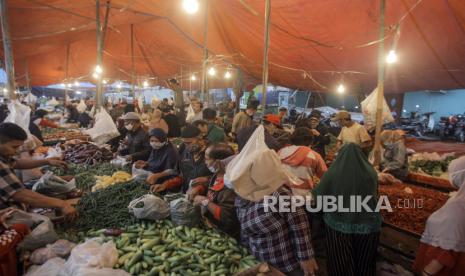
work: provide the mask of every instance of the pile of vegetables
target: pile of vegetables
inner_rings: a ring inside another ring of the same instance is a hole
[[[67,128],[43,128],[42,131],[43,136],[45,141],[69,140],[76,139],[84,140],[88,140],[90,137],[87,135],[82,133],[78,130],[70,130]]]
[[[130,181],[118,185],[114,185],[85,195],[81,198],[77,206],[79,214],[78,218],[71,227],[79,231],[94,228],[98,229],[103,228],[121,227],[135,223],[137,220],[128,212],[128,206],[131,201],[149,192],[149,185],[136,181]]]
[[[132,177],[132,175],[124,171],[118,171],[109,176],[110,175],[99,176],[95,176],[96,180],[97,179],[96,183],[92,188],[92,192],[102,189],[115,184],[129,181]]]
[[[449,156],[442,160],[435,160],[421,159],[411,160],[409,163],[409,170],[413,172],[416,172],[425,173],[429,175],[439,177],[446,173],[448,169],[448,167],[451,161],[455,159],[455,157],[453,156]]]
[[[92,186],[94,186],[96,182],[95,176],[112,175],[119,170],[109,163],[102,163],[91,166],[79,164],[74,164],[70,163],[67,170],[58,167],[54,167],[50,168],[56,175],[60,176],[67,175],[71,175],[75,177],[76,181],[76,187],[82,191],[87,192],[91,190]]]
[[[438,191],[400,183],[395,183],[391,185],[379,185],[379,194],[387,196],[394,212],[388,212],[385,210],[381,210],[385,222],[392,224],[396,226],[418,234],[422,234],[425,228],[426,222],[429,216],[443,206],[448,199],[448,195]]]
[[[113,159],[113,155],[111,151],[104,147],[100,147],[94,144],[87,142],[83,142],[75,144],[68,144],[64,152],[64,160],[73,163],[91,165],[95,165],[101,162],[109,161]]]
[[[102,236],[106,240],[112,240],[116,245],[119,254],[119,258],[115,268],[123,269],[133,275],[165,275],[169,274],[184,275],[231,275],[235,273],[254,266],[259,263],[253,256],[249,255],[246,249],[240,246],[236,240],[228,236],[210,229],[190,228],[183,226],[174,226],[172,222],[167,220],[150,223],[146,222],[125,227],[123,233],[118,237],[104,237],[103,235],[107,230],[93,230],[79,233],[80,238]]]

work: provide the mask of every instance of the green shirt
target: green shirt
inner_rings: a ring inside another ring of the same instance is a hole
[[[224,130],[217,126],[213,123],[209,123],[208,126],[207,139],[212,142],[224,142],[226,136]]]

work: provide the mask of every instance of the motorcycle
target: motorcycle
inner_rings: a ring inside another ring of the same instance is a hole
[[[400,128],[407,134],[419,137],[423,137],[428,134],[434,133],[434,128],[435,122],[432,115],[436,112],[430,112],[422,114],[421,115],[416,112],[411,112],[410,117],[405,118],[401,118],[400,124]]]
[[[453,138],[461,142],[465,142],[465,116],[458,114],[459,115],[454,115],[447,117],[441,117],[439,124],[438,122],[437,130],[439,137],[440,135],[441,140],[445,140],[449,138]]]

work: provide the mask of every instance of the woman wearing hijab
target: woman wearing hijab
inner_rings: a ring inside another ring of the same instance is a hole
[[[202,207],[202,212],[207,219],[216,227],[234,237],[239,237],[239,222],[237,218],[235,207],[235,201],[236,195],[234,191],[224,185],[225,166],[223,160],[234,155],[234,151],[232,147],[225,143],[217,143],[209,146],[205,152],[205,163],[210,171],[214,174],[207,185],[199,184],[192,187],[195,191],[189,192],[190,195],[193,199],[194,205],[198,205]]]
[[[407,152],[404,139],[404,135],[403,131],[399,130],[384,130],[381,134],[381,140],[384,150],[383,157],[381,161],[381,166],[380,168],[383,173],[387,173],[392,175],[398,179],[403,180],[407,178],[408,173],[408,169]]]
[[[327,266],[329,275],[375,275],[376,269],[376,254],[379,241],[379,234],[382,220],[379,212],[367,212],[363,207],[361,212],[325,212],[323,217],[326,227],[326,241],[328,256],[328,262]],[[339,152],[336,159],[321,180],[319,184],[313,191],[314,197],[325,196],[335,196],[339,199],[342,195],[344,207],[350,207],[350,196],[360,196],[362,201],[368,196],[372,196],[367,204],[372,210],[376,209],[378,193],[377,174],[360,147],[352,143],[343,146]]]
[[[435,275],[442,276],[460,276],[465,275],[465,177],[465,155],[451,162],[449,166],[449,174],[452,184],[459,189],[456,195],[448,200],[445,205],[431,215],[427,221],[425,230],[420,241],[420,245],[417,254],[413,267],[415,271],[425,276]]]
[[[180,180],[178,176],[178,168],[179,158],[175,147],[168,141],[166,132],[159,128],[155,128],[149,132],[151,151],[148,161],[137,161],[134,166],[139,169],[143,169],[151,172],[152,174],[147,178],[147,182],[152,185],[151,190],[154,192],[162,192],[168,189],[174,188],[180,185]]]

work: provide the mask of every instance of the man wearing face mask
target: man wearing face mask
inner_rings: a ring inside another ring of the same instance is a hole
[[[143,169],[151,172],[146,181],[151,185],[151,191],[159,193],[168,190],[172,190],[181,185],[181,180],[178,176],[178,170],[179,158],[175,148],[169,141],[165,132],[161,128],[156,128],[149,131],[151,151],[149,159],[146,161],[139,160],[135,164],[136,169]]]
[[[125,139],[121,143],[119,149],[119,154],[126,157],[126,161],[131,161],[146,160],[150,153],[150,149],[149,138],[147,133],[142,127],[140,119],[138,115],[134,112],[129,112],[123,116],[124,125],[128,132],[127,133]]]
[[[257,107],[256,103],[250,102],[247,107],[246,110],[240,112],[236,114],[233,120],[231,133],[234,137],[241,129],[253,126],[254,122],[253,121],[253,117],[257,111]]]
[[[206,219],[218,228],[234,237],[238,238],[240,230],[239,224],[234,203],[235,203],[236,195],[234,191],[224,183],[225,165],[222,161],[234,155],[234,150],[228,144],[222,143],[217,143],[209,146],[205,152],[205,163],[209,169],[214,175],[208,183],[200,183],[190,188],[188,194],[193,201],[194,205],[201,206],[202,213]]]
[[[188,191],[190,185],[194,183],[203,183],[207,182],[212,174],[209,170],[205,163],[205,158],[204,154],[206,146],[206,141],[202,139],[200,130],[196,127],[192,125],[187,125],[182,131],[181,136],[183,143],[180,147],[179,151],[180,155],[180,170],[182,178],[182,192],[185,193]]]

